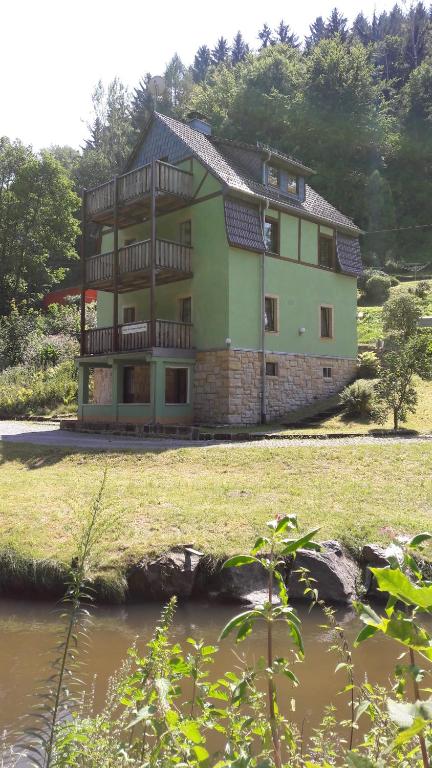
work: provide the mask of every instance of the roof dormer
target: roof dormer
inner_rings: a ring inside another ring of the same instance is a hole
[[[305,186],[304,177],[293,169],[274,164],[271,162],[264,162],[263,170],[264,182],[270,190],[276,191],[280,194],[300,201],[304,201]]]

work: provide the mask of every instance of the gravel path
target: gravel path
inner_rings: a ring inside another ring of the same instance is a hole
[[[353,438],[313,439],[275,439],[256,442],[243,442],[193,441],[165,438],[143,438],[71,433],[60,430],[58,424],[53,422],[0,421],[0,441],[41,445],[49,447],[66,447],[82,449],[113,451],[124,450],[147,451],[174,449],[184,447],[197,447],[208,446],[212,447],[220,445],[246,448],[257,447],[286,447],[313,446],[317,448],[330,446],[391,444],[405,442],[424,443],[432,440],[432,436],[416,437],[399,439],[393,438],[374,438],[369,436]]]

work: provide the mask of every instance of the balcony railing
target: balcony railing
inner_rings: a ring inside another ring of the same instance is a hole
[[[192,195],[192,183],[193,177],[191,173],[158,160],[155,164],[156,176],[155,183],[156,193],[178,196],[189,199]],[[120,207],[149,195],[151,191],[151,181],[152,165],[148,164],[140,167],[118,177],[118,203]],[[87,190],[86,197],[86,209],[87,217],[90,218],[114,208],[115,183],[113,179],[97,187]]]
[[[151,321],[146,321],[119,325],[117,329],[117,338],[113,327],[98,328],[85,331],[84,338],[84,355],[92,355],[110,354],[118,352],[138,351],[148,349],[152,346]],[[154,346],[163,348],[186,349],[191,349],[191,334],[192,324],[158,319],[155,323]]]
[[[172,241],[158,239],[156,243],[155,266],[158,271],[165,270],[191,274],[191,258],[192,248]],[[151,266],[151,240],[144,240],[119,249],[119,278],[120,282],[124,276],[149,270]],[[86,283],[90,284],[111,282],[114,277],[114,251],[94,256],[87,259],[85,264],[86,272]]]

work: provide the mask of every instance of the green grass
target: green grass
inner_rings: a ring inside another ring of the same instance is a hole
[[[19,554],[67,562],[74,551],[77,533],[107,466],[108,476],[105,498],[105,513],[110,524],[99,554],[99,568],[123,569],[126,563],[145,554],[163,551],[176,544],[191,544],[211,555],[231,554],[247,548],[268,519],[279,513],[297,513],[302,527],[321,525],[320,539],[336,538],[353,548],[367,541],[388,541],[397,534],[431,528],[432,496],[432,444],[404,444],[308,447],[193,447],[142,454],[105,454],[74,452],[8,444],[2,446],[3,461],[0,467],[0,497],[2,501],[0,535],[0,547],[13,547]]]
[[[374,344],[378,339],[383,337],[382,320],[382,306],[358,306],[358,340],[359,344]],[[395,286],[390,289],[390,295],[392,296],[408,292],[409,288],[414,289],[420,280],[416,281],[407,281]],[[424,315],[432,315],[432,280],[427,280],[431,289],[431,292],[424,302]]]

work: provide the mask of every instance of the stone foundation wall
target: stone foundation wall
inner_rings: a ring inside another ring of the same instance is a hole
[[[103,405],[111,404],[112,400],[112,368],[93,368],[93,390],[89,399],[92,404]]]
[[[198,352],[194,377],[194,421],[201,423],[252,424],[259,422],[261,413],[261,356],[259,352],[234,350]],[[269,420],[276,420],[301,407],[331,396],[339,391],[355,377],[356,360],[293,354],[289,355],[267,353],[265,361],[277,363],[278,376],[266,376],[266,412]],[[331,378],[323,378],[323,368],[331,368]]]

